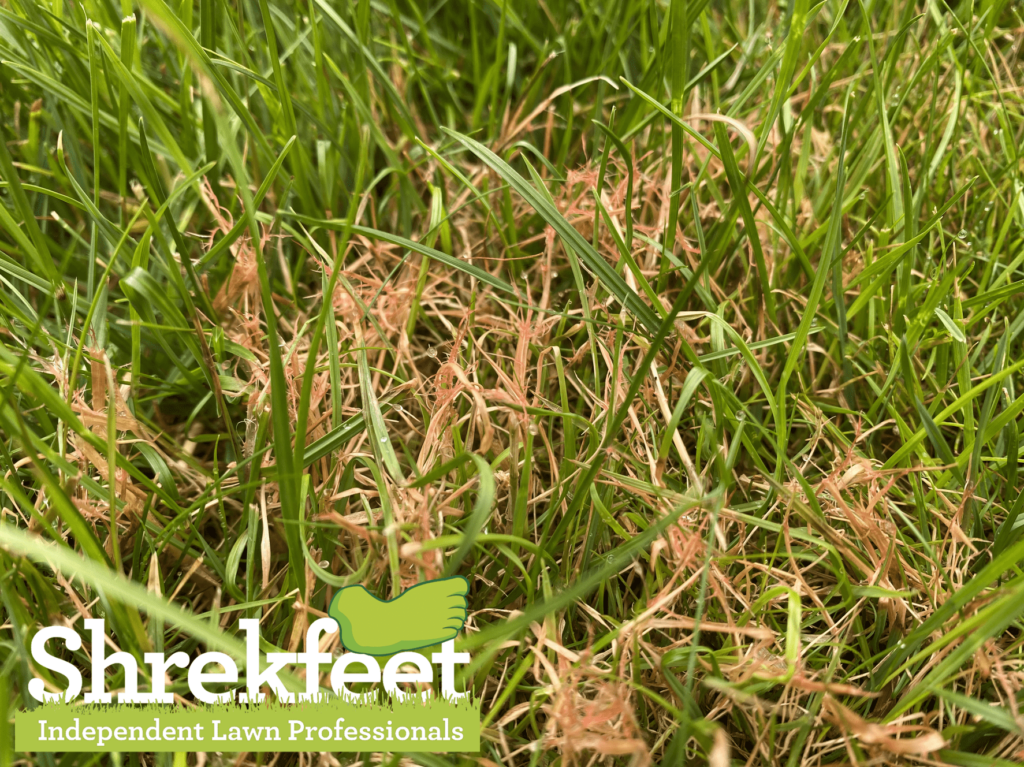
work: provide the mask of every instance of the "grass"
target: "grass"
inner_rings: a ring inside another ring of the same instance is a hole
[[[1020,476],[1024,311],[1024,9],[1019,2],[733,2],[606,0],[602,2],[226,0],[59,3],[0,0],[0,564],[0,707],[29,709],[30,639],[41,626],[103,616],[124,651],[239,651],[238,618],[260,618],[267,650],[294,651],[338,587],[361,582],[384,599],[424,579],[460,574],[469,578],[471,618],[457,647],[474,655],[463,680],[483,703],[480,755],[328,755],[327,763],[521,764],[1008,764],[1024,760],[1024,523]],[[257,764],[264,756],[124,755],[111,764]],[[10,727],[0,727],[0,762],[55,767],[53,754],[14,754]],[[100,757],[67,753],[60,765],[92,765]]]

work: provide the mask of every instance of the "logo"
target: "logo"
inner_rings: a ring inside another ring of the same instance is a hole
[[[361,585],[342,588],[332,601],[328,614],[339,624],[343,646],[352,651],[369,655],[380,656],[409,651],[444,643],[454,639],[466,622],[468,582],[462,575],[425,582],[409,588],[398,597],[387,601],[377,599]]]
[[[344,587],[335,594],[326,617],[315,620],[306,631],[304,652],[261,652],[260,621],[246,618],[237,624],[245,636],[244,657],[212,650],[191,658],[185,653],[144,653],[143,664],[128,652],[109,653],[104,619],[84,620],[90,651],[83,654],[83,637],[64,625],[42,628],[32,639],[29,651],[37,667],[54,673],[29,681],[28,694],[41,705],[16,715],[16,749],[21,752],[336,751],[474,751],[479,750],[480,709],[469,693],[455,690],[455,669],[471,661],[468,653],[455,652],[455,639],[467,620],[469,582],[460,576],[419,583],[392,600],[382,601],[361,586]],[[90,658],[90,690],[83,694],[84,679],[79,667],[65,658],[75,655]],[[106,690],[107,673],[117,665],[123,670],[124,688],[115,692]],[[344,651],[338,657],[320,650],[322,638],[338,634]],[[53,690],[54,680],[61,678],[66,684]],[[186,690],[193,700],[180,705]]]

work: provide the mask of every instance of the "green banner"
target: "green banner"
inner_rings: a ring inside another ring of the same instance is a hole
[[[475,752],[479,750],[480,718],[479,704],[468,700],[451,703],[443,700],[415,701],[389,705],[348,703],[336,697],[324,702],[243,706],[233,704],[206,706],[47,704],[15,714],[16,751],[23,752],[357,752],[401,751],[406,752]]]

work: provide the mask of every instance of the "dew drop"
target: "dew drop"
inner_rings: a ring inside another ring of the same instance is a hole
[[[861,192],[859,195],[859,199],[863,200],[866,199],[866,194],[865,192]]]
[[[381,436],[380,440],[382,444],[383,443],[386,443],[388,439],[387,436]]]
[[[325,568],[329,567],[329,562],[326,560],[322,560],[319,564],[320,568]]]
[[[962,239],[966,238],[968,233],[965,229],[961,229],[958,233],[958,238]]]
[[[437,350],[433,347],[428,347],[426,351],[426,356],[431,359],[437,358]]]

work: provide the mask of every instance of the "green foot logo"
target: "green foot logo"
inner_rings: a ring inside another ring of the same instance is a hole
[[[328,613],[340,626],[342,644],[350,651],[376,656],[384,656],[436,645],[455,638],[466,622],[468,582],[462,575],[421,583],[408,589],[392,600],[383,601],[375,597],[362,586],[352,586],[341,589],[333,598]]]

